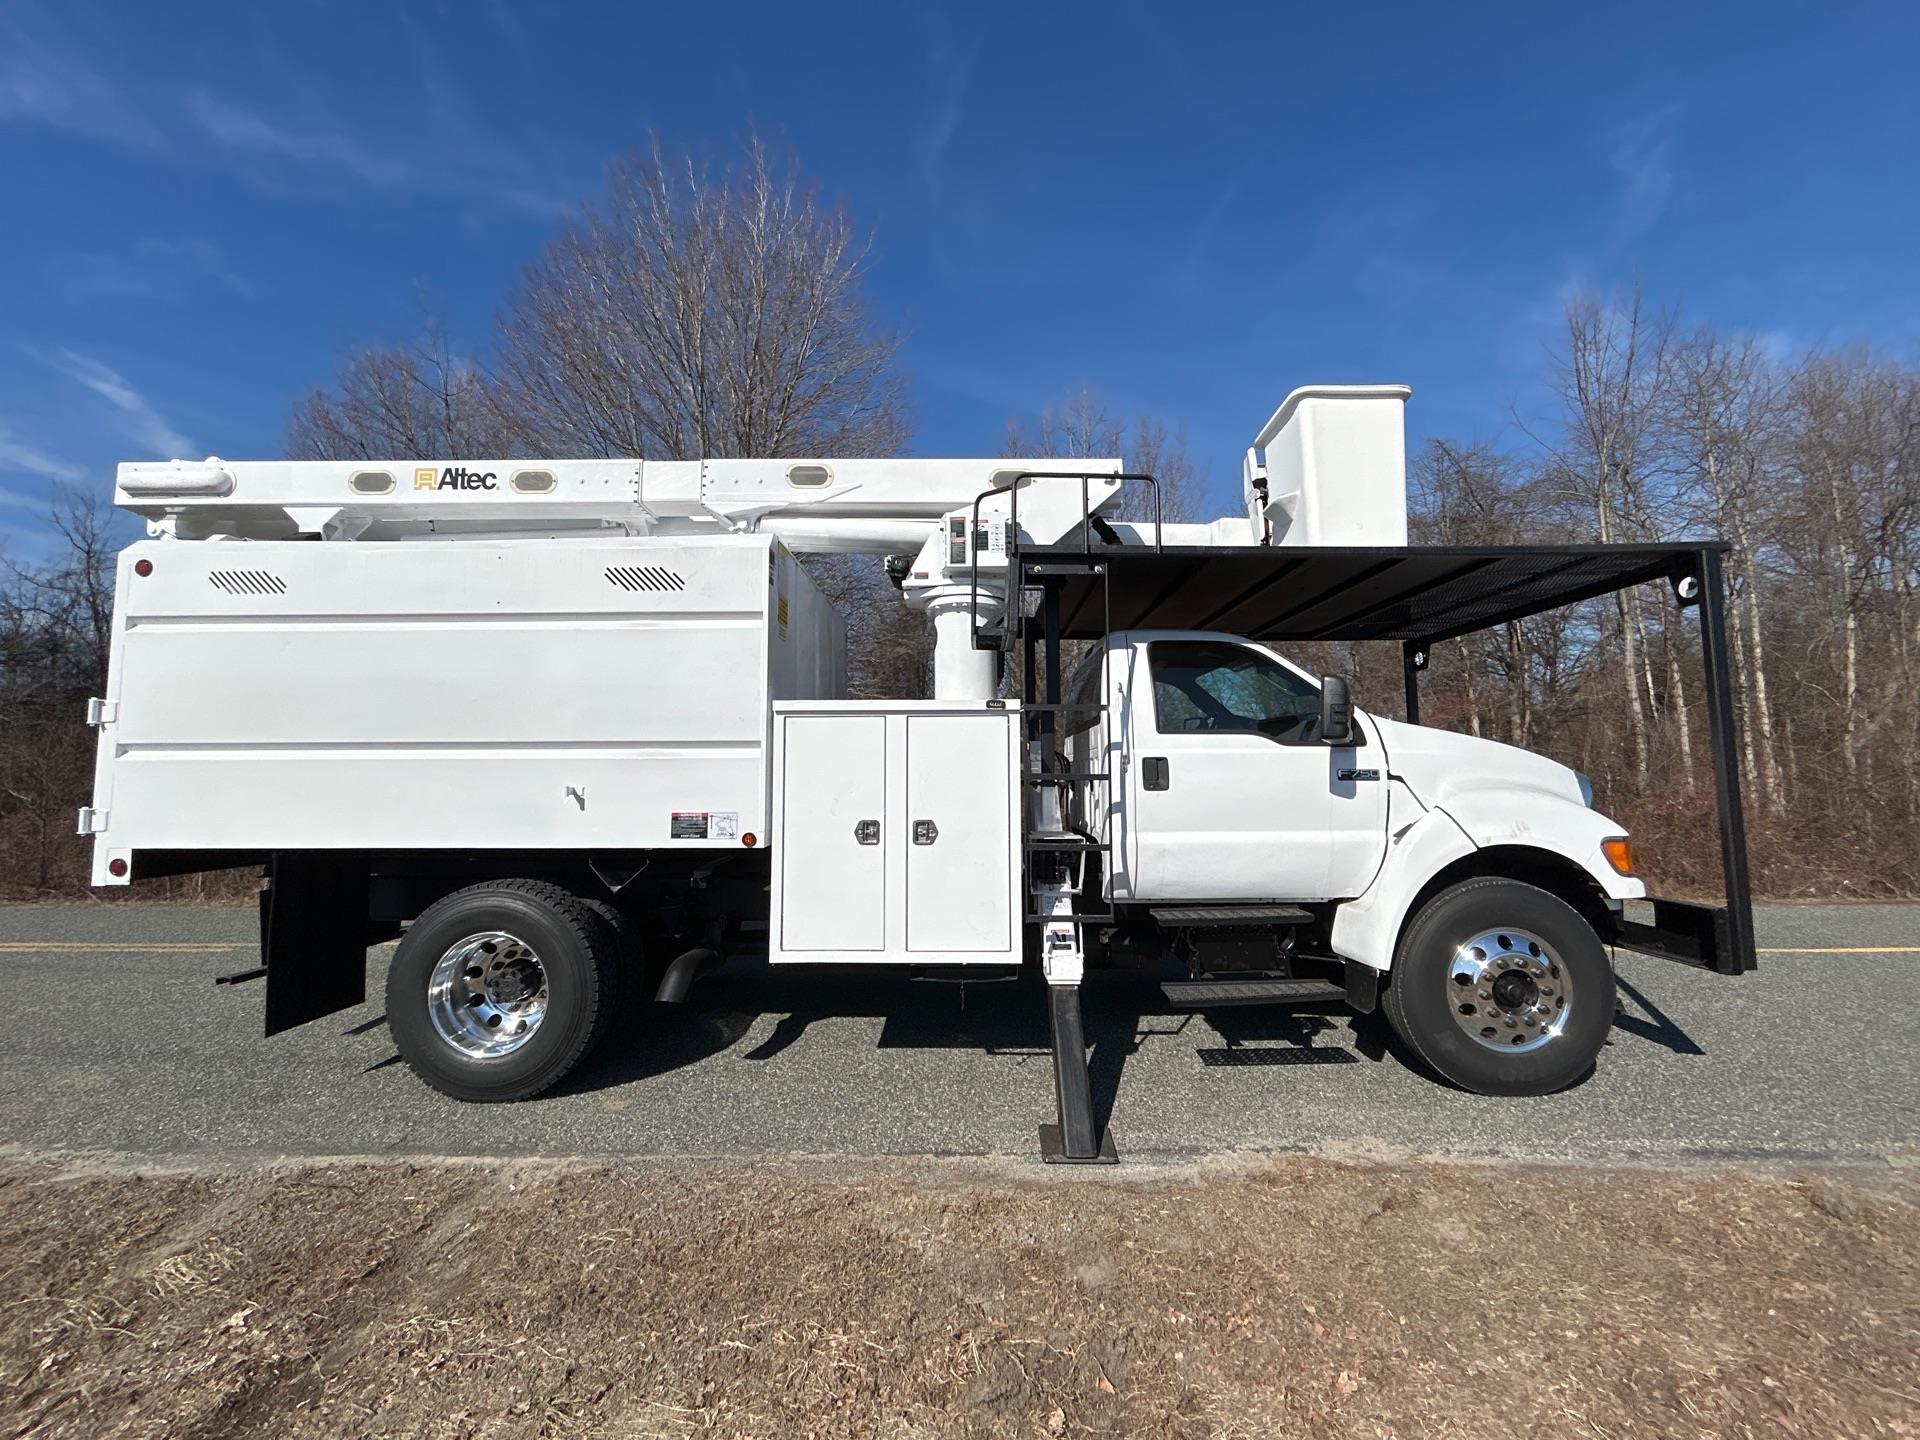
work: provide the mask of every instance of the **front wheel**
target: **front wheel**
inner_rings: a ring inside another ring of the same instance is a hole
[[[1436,895],[1415,915],[1403,934],[1383,1002],[1387,1017],[1400,1038],[1440,1075],[1469,1090],[1493,1095],[1539,1095],[1563,1089],[1590,1071],[1611,1027],[1615,1011],[1614,977],[1607,953],[1591,926],[1569,905],[1544,890],[1516,881],[1489,878],[1465,881]]]
[[[619,938],[594,906],[558,886],[539,881],[511,879],[474,886],[447,896],[425,910],[407,931],[394,956],[387,985],[387,1017],[395,1045],[415,1074],[442,1093],[467,1101],[508,1101],[529,1098],[562,1079],[601,1038],[615,1012]]]

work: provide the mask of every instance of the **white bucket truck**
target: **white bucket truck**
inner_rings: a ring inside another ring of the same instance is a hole
[[[1461,549],[1407,546],[1401,386],[1296,390],[1258,435],[1244,465],[1245,514],[1195,526],[1108,515],[1127,480],[1157,507],[1156,487],[1112,461],[886,460],[179,462],[121,465],[115,501],[147,520],[148,536],[119,557],[108,693],[90,707],[101,735],[94,803],[81,814],[98,884],[260,863],[268,1034],[361,1001],[368,945],[398,935],[385,1006],[398,1050],[428,1084],[465,1100],[524,1099],[554,1084],[612,1030],[674,1023],[630,1001],[679,1001],[699,974],[764,930],[770,963],[986,972],[1032,964],[1047,980],[1060,1114],[1042,1141],[1052,1159],[1111,1158],[1089,1106],[1078,994],[1089,969],[1176,964],[1164,991],[1174,1004],[1380,1004],[1404,1042],[1444,1078],[1479,1091],[1529,1095],[1566,1086],[1592,1066],[1615,1012],[1609,945],[1627,945],[1733,973],[1752,967],[1752,944],[1727,707],[1718,546]],[[1300,638],[1400,640],[1412,720],[1427,646],[1438,639],[1658,578],[1702,608],[1730,905],[1721,910],[1659,901],[1651,925],[1623,914],[1644,892],[1620,827],[1595,810],[1584,778],[1544,757],[1354,709],[1343,680],[1310,676],[1273,647]],[[936,632],[931,698],[846,699],[845,627],[795,553],[877,553]]]

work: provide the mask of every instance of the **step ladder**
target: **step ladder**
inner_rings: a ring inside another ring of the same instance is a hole
[[[1110,530],[1095,545],[1096,527],[1088,499],[1092,479],[1091,472],[1030,472],[1015,477],[1010,487],[985,492],[974,501],[972,534],[979,534],[980,501],[997,494],[1008,496],[1006,602],[999,622],[980,622],[978,553],[972,561],[974,647],[1019,655],[1022,659],[1025,804],[1022,809],[1023,913],[1026,925],[1036,928],[1047,977],[1057,1120],[1039,1128],[1042,1159],[1050,1163],[1098,1164],[1118,1161],[1113,1139],[1095,1122],[1080,1002],[1080,960],[1085,926],[1113,924],[1117,916],[1101,896],[1110,843],[1069,826],[1075,812],[1087,817],[1109,813],[1113,774],[1106,760],[1112,749],[1111,734],[1101,764],[1073,767],[1064,757],[1062,724],[1087,715],[1098,725],[1108,716],[1104,688],[1099,703],[1069,702],[1062,698],[1060,589],[1065,580],[1099,576],[1102,607],[1095,644],[1103,649],[1111,632],[1111,587],[1103,554],[1111,540]],[[1082,552],[1062,555],[1055,547],[1043,558],[1027,558],[1019,542],[1020,487],[1034,479],[1079,479],[1082,499]],[[1152,475],[1121,475],[1119,480],[1144,482],[1153,493],[1154,549],[1162,544],[1160,488]],[[1057,980],[1050,947],[1071,937],[1070,982]]]

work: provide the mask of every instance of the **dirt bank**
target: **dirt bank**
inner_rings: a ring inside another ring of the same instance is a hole
[[[0,1161],[0,1403],[9,1436],[883,1436],[1831,1436],[1920,1434],[1920,1178],[1912,1171],[1732,1175],[1287,1159],[1207,1171],[1058,1176],[967,1163],[870,1166],[856,1179],[809,1167],[398,1164],[162,1171],[19,1155]]]

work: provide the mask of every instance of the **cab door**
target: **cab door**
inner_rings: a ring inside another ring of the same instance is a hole
[[[1378,737],[1356,716],[1356,745],[1328,746],[1319,739],[1319,686],[1250,643],[1224,637],[1150,640],[1135,649],[1132,690],[1124,707],[1127,729],[1125,864],[1115,870],[1115,895],[1136,900],[1321,900],[1357,896],[1377,870],[1385,850],[1385,772]]]

